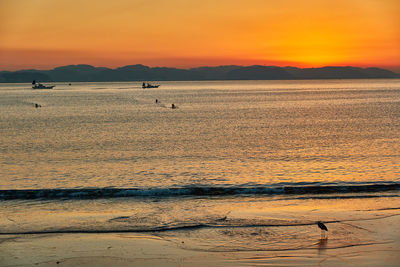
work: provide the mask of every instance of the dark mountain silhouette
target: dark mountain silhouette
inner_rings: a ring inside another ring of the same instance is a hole
[[[48,74],[54,81],[94,81],[99,73],[103,71],[108,70],[107,68],[98,67],[94,67],[89,65],[80,65],[73,65],[58,67],[44,73]]]
[[[243,67],[236,69],[232,70],[227,73],[227,79],[232,80],[275,80],[280,79],[278,80],[296,79],[296,77],[292,75],[287,71],[283,68],[271,66],[264,66],[256,65],[254,66]]]
[[[228,73],[234,70],[242,68],[241,66],[231,65],[227,66],[207,67],[203,67],[193,68],[189,70],[193,72],[194,72],[205,80],[227,80],[228,78]]]
[[[400,74],[395,73],[388,70],[378,68],[340,67],[307,68],[287,67],[265,66],[258,65],[250,66],[234,66],[202,67],[187,69],[182,69],[162,67],[150,67],[138,64],[139,65],[130,65],[113,69],[102,67],[95,67],[88,65],[73,65],[58,67],[51,70],[36,70],[6,71],[0,71],[0,82],[19,82],[23,83],[35,80],[43,82],[76,82],[80,81],[84,82],[107,81],[145,81],[200,80],[271,80],[318,79],[350,79],[373,78],[400,78]]]
[[[7,83],[29,83],[36,79],[36,80],[44,82],[51,81],[53,80],[50,76],[45,73],[41,71],[31,70],[25,70],[23,71],[17,71],[13,72],[5,71],[0,72],[0,82]]]
[[[291,67],[284,68],[291,74],[295,77],[302,79],[349,79],[372,78],[396,78],[400,77],[400,75],[384,69],[374,68],[362,68],[346,66],[347,67],[331,67],[327,67],[317,68],[305,68],[303,69]]]

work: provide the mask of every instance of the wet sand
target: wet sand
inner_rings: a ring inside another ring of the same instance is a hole
[[[280,266],[400,266],[400,216],[396,215],[389,217],[371,220],[358,221],[353,223],[356,227],[360,227],[371,234],[375,241],[369,244],[338,248],[330,247],[329,240],[317,240],[306,249],[273,251],[248,251],[214,252],[185,249],[185,239],[179,245],[149,234],[124,233],[94,234],[51,234],[29,235],[0,235],[0,266],[138,266],[253,266],[257,265]],[[330,224],[332,230],[329,234],[334,235],[335,224]]]

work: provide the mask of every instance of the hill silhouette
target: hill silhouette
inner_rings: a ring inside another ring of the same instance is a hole
[[[174,81],[197,80],[284,80],[307,79],[352,79],[375,78],[400,78],[400,74],[395,73],[381,68],[363,68],[347,66],[343,67],[300,68],[294,67],[260,66],[262,65],[244,66],[238,66],[234,65],[213,67],[202,67],[187,69],[183,69],[163,67],[150,67],[139,64],[125,66],[113,69],[104,67],[97,67],[82,64],[80,65],[72,65],[57,67],[51,70],[38,70],[0,71],[0,82],[6,83],[25,82],[30,82],[34,79],[43,82],[86,82],[109,81]]]

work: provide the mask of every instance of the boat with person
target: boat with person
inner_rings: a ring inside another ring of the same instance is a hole
[[[47,86],[42,84],[38,82],[35,81],[37,80],[33,80],[32,83],[32,89],[52,89],[56,86],[54,85]]]
[[[153,84],[143,82],[142,85],[142,87],[143,89],[148,88],[157,88],[161,85],[151,85]]]

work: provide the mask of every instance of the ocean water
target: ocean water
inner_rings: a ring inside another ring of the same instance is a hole
[[[163,82],[158,89],[142,89],[140,82],[106,83],[57,83],[54,90],[31,90],[29,84],[0,84],[0,234],[94,232],[144,232],[159,236],[185,249],[213,251],[272,251],[317,248],[333,248],[378,242],[374,236],[357,224],[363,221],[400,214],[400,80],[365,80],[243,81]],[[329,243],[321,243],[319,230],[314,224],[320,220],[325,222],[330,230]]]

